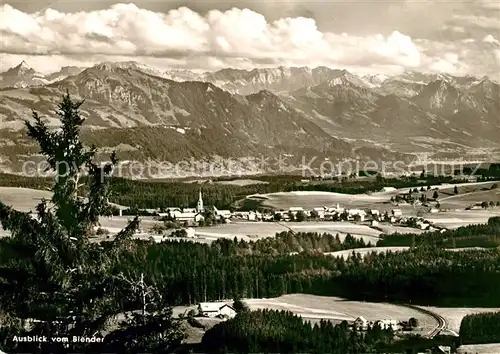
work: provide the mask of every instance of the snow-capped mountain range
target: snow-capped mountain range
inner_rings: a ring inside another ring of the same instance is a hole
[[[119,146],[122,159],[173,161],[194,157],[200,160],[211,156],[234,157],[283,154],[294,156],[314,155],[339,158],[410,159],[413,154],[424,153],[460,157],[477,152],[490,156],[500,153],[500,85],[486,78],[456,77],[445,74],[427,74],[408,71],[396,76],[376,75],[359,76],[344,70],[325,68],[279,68],[246,70],[226,69],[215,72],[196,73],[184,70],[161,71],[135,62],[101,63],[89,68],[67,67],[49,75],[41,75],[24,63],[1,73],[0,106],[0,133],[3,138],[0,148],[0,156],[12,162],[21,161],[37,151],[22,135],[23,120],[30,117],[32,109],[47,117],[48,122],[55,125],[54,106],[67,90],[78,99],[86,99],[81,113],[86,119],[83,139],[106,150]]]
[[[0,74],[0,88],[12,87],[19,88],[44,85],[65,79],[69,76],[76,75],[86,68],[82,68],[71,66],[62,67],[59,71],[45,75],[36,71],[32,68],[23,60],[19,65],[15,66]]]
[[[306,67],[282,67],[247,70],[235,69],[224,69],[214,72],[197,73],[189,70],[178,69],[166,70],[159,70],[134,61],[127,61],[123,62],[105,62],[97,64],[93,68],[110,71],[116,68],[138,70],[146,74],[168,79],[179,82],[190,81],[209,82],[231,93],[244,94],[254,93],[263,90],[269,90],[276,93],[293,91],[306,86],[315,86],[326,81],[341,84],[349,81],[359,86],[381,90],[381,92],[389,93],[394,90],[409,96],[416,95],[422,86],[436,80],[445,81],[466,88],[483,80],[471,76],[457,77],[447,74],[431,74],[407,71],[400,75],[391,76],[382,74],[355,75],[345,70],[333,69],[325,67],[318,67],[313,69]],[[69,76],[76,75],[88,68],[71,66],[62,67],[59,71],[45,75],[35,71],[24,61],[18,65],[0,74],[0,88],[13,87],[19,88],[45,85],[63,80]]]

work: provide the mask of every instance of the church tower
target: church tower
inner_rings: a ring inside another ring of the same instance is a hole
[[[201,188],[199,192],[199,197],[197,205],[197,212],[202,213],[204,210],[202,195]]]

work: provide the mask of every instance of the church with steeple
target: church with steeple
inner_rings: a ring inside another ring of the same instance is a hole
[[[204,207],[203,202],[201,189],[200,188],[199,195],[199,196],[196,209],[198,213],[203,213],[204,211]]]

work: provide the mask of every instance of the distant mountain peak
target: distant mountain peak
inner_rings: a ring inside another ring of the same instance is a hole
[[[16,68],[25,69],[25,70],[29,70],[32,68],[26,63],[27,62],[23,60]]]
[[[21,63],[14,67],[8,70],[7,73],[14,75],[23,75],[31,73],[33,73],[37,72],[33,69],[23,60]]]

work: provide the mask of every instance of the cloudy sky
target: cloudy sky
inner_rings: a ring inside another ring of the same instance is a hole
[[[500,76],[500,0],[445,1],[435,0],[367,0],[363,1],[259,0],[204,0],[181,2],[171,0],[141,1],[119,3],[93,0],[82,1],[68,0],[53,2],[42,0],[14,0],[0,3],[0,71],[4,71],[24,60],[32,67],[43,72],[57,71],[61,65],[87,66],[103,61],[135,60],[157,68],[181,68],[203,70],[214,70],[226,67],[244,68],[280,66],[317,66],[322,65],[365,73],[371,72],[390,73],[405,69],[457,74],[488,75],[498,80]]]

